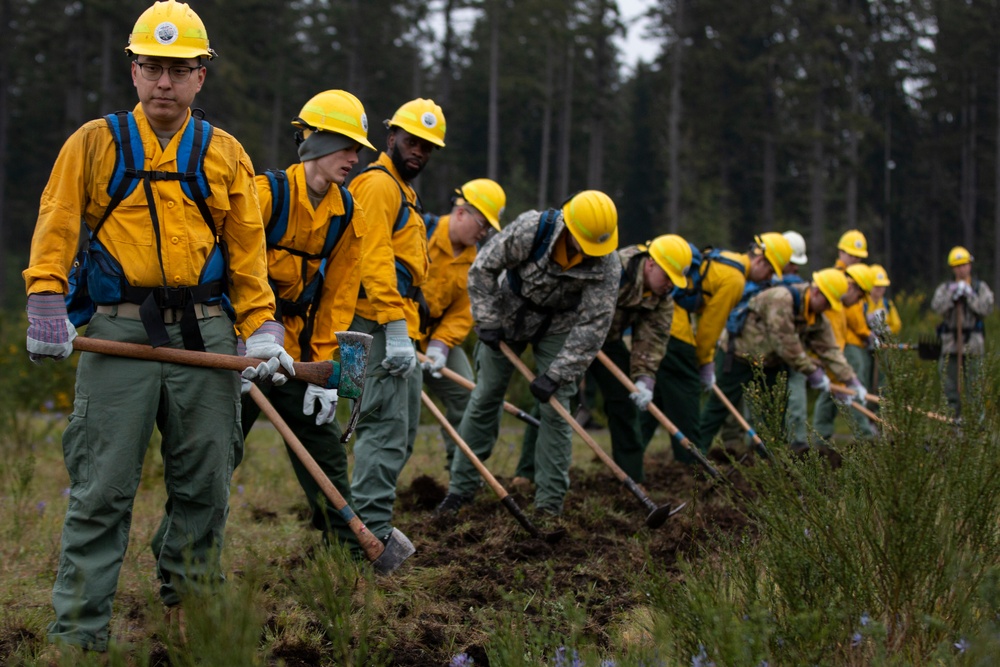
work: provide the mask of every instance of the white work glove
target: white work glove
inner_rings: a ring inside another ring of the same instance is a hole
[[[441,378],[441,370],[446,365],[450,349],[447,345],[440,341],[436,340],[431,340],[428,344],[426,355],[426,360],[421,364],[422,370],[429,372],[433,378]]]
[[[714,367],[714,363],[710,362],[702,365],[699,369],[699,377],[703,391],[707,392],[711,391],[713,386],[716,382]]]
[[[869,350],[877,350],[881,348],[882,344],[880,339],[878,335],[872,330],[867,340],[867,346]]]
[[[818,390],[822,392],[829,392],[831,387],[831,383],[829,378],[822,367],[818,367],[807,376],[807,381],[810,388]]]
[[[855,392],[855,396],[862,405],[865,405],[867,397],[868,391],[856,376],[847,386]]]
[[[338,397],[338,393],[336,389],[326,389],[313,384],[308,384],[305,393],[303,403],[303,414],[307,416],[313,415],[315,407],[315,401],[319,401],[320,407],[316,415],[315,422],[317,426],[331,423],[335,420]]]
[[[641,376],[635,381],[636,391],[628,395],[639,410],[646,410],[648,405],[653,400],[653,389],[655,385],[655,380],[648,376]]]
[[[970,285],[963,281],[954,281],[949,288],[950,297],[955,301],[971,296],[972,296],[972,290]]]
[[[274,320],[270,320],[265,322],[249,336],[246,342],[245,356],[251,358],[268,359],[254,368],[247,368],[240,374],[243,378],[252,381],[260,381],[269,380],[278,385],[283,384],[287,379],[283,374],[275,372],[280,368],[285,370],[288,376],[295,376],[293,360],[283,347],[284,331],[282,324]]]
[[[27,298],[27,313],[29,325],[27,331],[26,346],[31,362],[40,363],[43,358],[50,358],[57,361],[67,358],[73,351],[72,341],[78,336],[74,325],[69,321],[64,296],[56,293],[32,293]]]
[[[396,320],[389,322],[385,325],[386,343],[386,355],[381,364],[391,375],[398,377],[408,377],[416,367],[416,359],[414,347],[408,335],[406,320]]]
[[[885,309],[880,309],[869,312],[866,316],[866,321],[870,329],[875,330],[881,330],[885,325],[886,313]]]

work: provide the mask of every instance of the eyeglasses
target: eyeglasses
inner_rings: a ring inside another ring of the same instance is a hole
[[[151,81],[158,81],[162,76],[164,69],[166,69],[170,80],[175,83],[181,83],[187,81],[190,77],[193,71],[201,69],[202,65],[193,67],[176,65],[165,67],[159,64],[153,63],[139,62],[137,59],[135,62],[139,69],[144,79]]]
[[[469,209],[467,206],[463,206],[461,210],[466,214],[470,216],[476,222],[480,229],[480,231],[487,230],[491,229],[491,228],[482,216],[482,215]]]

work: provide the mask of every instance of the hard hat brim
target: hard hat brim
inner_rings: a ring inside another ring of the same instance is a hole
[[[214,51],[201,49],[193,47],[187,49],[173,45],[160,47],[151,45],[130,45],[124,49],[127,55],[133,56],[142,55],[158,57],[165,57],[183,59],[201,58],[204,57],[210,60],[217,56]]]

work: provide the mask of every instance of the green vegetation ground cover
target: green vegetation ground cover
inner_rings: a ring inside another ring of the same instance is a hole
[[[779,446],[774,466],[751,458],[732,475],[733,485],[711,485],[703,476],[670,460],[666,438],[659,435],[650,449],[647,487],[656,501],[690,503],[657,532],[643,527],[644,510],[578,440],[574,446],[573,484],[563,524],[569,535],[552,545],[529,538],[485,489],[455,520],[436,519],[431,510],[445,490],[444,454],[437,428],[421,426],[415,453],[401,480],[397,523],[413,540],[419,552],[393,576],[377,578],[338,551],[325,549],[306,521],[307,510],[276,432],[263,423],[249,437],[247,458],[234,477],[224,565],[230,582],[212,596],[189,600],[189,642],[184,647],[171,640],[163,624],[149,544],[163,505],[162,466],[154,441],[147,456],[112,625],[111,664],[164,665],[468,665],[987,665],[1000,651],[1000,457],[995,457],[998,422],[995,357],[970,396],[972,417],[960,427],[931,420],[906,407],[943,412],[935,364],[918,362],[915,354],[885,352],[881,361],[891,379],[882,413],[891,425],[872,443],[837,442],[842,464],[833,471],[826,457],[793,458]],[[31,366],[17,346],[22,333],[13,324],[4,332],[3,378],[8,387],[29,389],[2,407],[7,426],[0,445],[0,664],[33,665],[42,651],[68,483],[58,442],[68,404],[54,398],[72,375],[69,365]],[[491,466],[505,483],[511,479],[522,429],[517,421],[506,421]],[[769,394],[756,391],[751,401],[772,417],[758,430],[772,441],[780,440]],[[64,664],[97,664],[95,658],[71,656]]]

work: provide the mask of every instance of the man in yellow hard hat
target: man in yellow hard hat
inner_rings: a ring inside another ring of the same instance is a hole
[[[632,379],[637,391],[630,393],[600,360],[593,361],[587,371],[587,381],[599,387],[604,399],[604,409],[608,421],[614,461],[638,484],[644,481],[644,444],[639,427],[639,416],[652,400],[657,369],[665,353],[674,306],[671,294],[675,286],[683,290],[688,284],[687,272],[691,263],[692,253],[690,244],[679,235],[663,235],[647,243],[629,246],[618,251],[621,264],[621,277],[614,317],[601,350]],[[526,430],[515,479],[533,480],[534,475],[535,441],[537,429],[529,426]],[[631,331],[631,350],[622,339],[627,331]]]
[[[730,312],[742,298],[747,281],[765,284],[775,276],[780,277],[792,253],[790,244],[780,233],[770,232],[756,236],[747,253],[718,250],[698,254],[699,262],[692,261],[688,290],[674,292],[675,307],[666,354],[657,371],[653,401],[680,430],[694,443],[701,443],[699,420],[701,392],[710,390],[715,383],[715,358],[716,347]],[[651,414],[640,415],[643,442],[648,444],[659,424]],[[672,442],[675,459],[691,464],[696,459],[677,443]],[[697,316],[697,327],[693,326],[692,316]]]
[[[87,328],[87,337],[118,342],[149,344],[235,354],[237,330],[246,340],[247,354],[268,360],[246,374],[256,379],[269,379],[279,367],[286,376],[294,373],[267,279],[263,231],[249,156],[231,135],[191,115],[190,106],[206,79],[205,61],[214,57],[203,22],[187,5],[169,0],[154,4],[137,19],[126,48],[139,101],[133,110],[86,123],[64,143],[44,192],[25,274],[28,298],[27,350],[32,359],[65,359],[72,351],[76,331],[64,302],[83,220],[89,235],[87,278],[96,311]],[[154,426],[160,429],[168,509],[167,529],[155,559],[161,599],[173,611],[185,592],[222,579],[220,559],[235,452],[242,447],[239,428],[239,378],[233,372],[84,353],[79,359],[74,413],[63,437],[64,458],[71,482],[53,598],[56,619],[49,628],[49,641],[96,651],[107,650],[112,603],[127,544],[134,496]]]
[[[870,360],[866,350],[874,342],[864,314],[864,299],[874,285],[868,266],[862,262],[868,257],[868,245],[864,234],[857,230],[849,230],[842,235],[838,242],[838,258],[834,267],[846,272],[851,289],[842,311],[829,311],[824,315],[830,322],[836,339],[848,361],[859,377],[867,377],[870,372]],[[832,438],[834,431],[834,422],[837,412],[833,396],[828,393],[818,396],[814,405],[813,418],[814,429],[824,439]],[[875,434],[870,420],[851,408],[844,416],[853,421],[862,437],[870,437]],[[864,268],[851,269],[852,265]]]
[[[447,420],[457,429],[469,400],[469,391],[449,379],[443,378],[440,371],[446,367],[472,382],[474,375],[462,345],[474,325],[467,287],[469,269],[477,253],[477,246],[483,243],[490,233],[500,231],[500,221],[506,205],[506,196],[501,186],[491,179],[480,178],[469,181],[455,191],[454,203],[450,213],[439,217],[425,214],[430,264],[423,291],[427,309],[422,314],[420,348],[427,357],[422,364],[424,386],[443,402]],[[450,471],[456,445],[442,426],[448,467]]]
[[[420,416],[422,373],[418,372],[414,342],[420,338],[420,309],[425,300],[421,290],[428,272],[427,238],[419,198],[410,183],[423,171],[435,149],[443,148],[446,128],[443,111],[433,100],[418,98],[401,105],[387,122],[386,149],[352,181],[348,189],[364,210],[368,228],[363,246],[362,285],[351,330],[371,334],[373,339],[354,450],[355,459],[351,488],[355,509],[373,535],[385,541],[393,533],[392,519],[398,476],[411,454]]]
[[[285,327],[285,347],[296,361],[332,360],[339,349],[335,332],[348,329],[353,319],[361,281],[362,247],[368,226],[363,209],[343,185],[363,148],[375,150],[367,137],[368,120],[362,104],[353,94],[342,90],[326,90],[310,98],[293,121],[300,161],[283,170],[271,170],[255,177],[267,238],[267,262],[269,279],[277,300],[277,312]],[[337,389],[299,382],[262,388],[269,400],[348,504],[352,504],[346,449],[340,441],[341,429],[335,418],[338,399]],[[339,541],[360,554],[357,539],[339,512],[331,511],[316,481],[291,449],[287,449],[293,468],[310,506],[312,527],[323,532],[325,541]],[[244,397],[242,408],[242,429],[246,435],[261,411],[255,402]]]
[[[960,418],[962,397],[959,392],[959,372],[965,377],[964,387],[975,387],[985,347],[984,332],[984,319],[993,311],[994,295],[986,283],[972,276],[973,255],[963,246],[956,246],[949,252],[948,263],[953,272],[953,280],[942,283],[935,291],[931,304],[932,310],[944,319],[937,332],[942,342],[941,371],[944,377],[946,397],[956,416]]]
[[[622,266],[615,252],[618,243],[617,212],[614,202],[604,192],[589,190],[575,194],[559,209],[524,212],[481,250],[468,273],[468,288],[479,339],[475,354],[478,378],[458,432],[481,460],[489,457],[498,435],[500,410],[514,367],[499,348],[504,341],[518,353],[531,343],[537,366],[537,376],[529,388],[541,405],[541,424],[535,454],[536,509],[546,515],[560,515],[568,488],[572,430],[548,402],[553,395],[566,409],[580,379],[602,345],[611,323]],[[454,513],[470,501],[479,484],[478,474],[469,459],[460,453],[454,457],[448,494],[438,508],[439,513]]]
[[[837,379],[863,396],[865,389],[848,363],[835,340],[829,322],[820,315],[831,310],[837,311],[843,308],[842,302],[848,292],[848,282],[844,273],[833,268],[813,273],[811,282],[783,283],[768,288],[754,295],[750,300],[742,326],[738,331],[727,330],[724,335],[734,350],[734,358],[729,371],[722,374],[718,386],[735,405],[742,397],[745,386],[754,379],[754,366],[759,365],[763,369],[765,386],[773,386],[781,372],[793,369],[804,375],[810,386],[823,392],[829,392],[831,383],[825,372],[832,373]],[[728,414],[726,406],[713,393],[702,414],[702,441],[710,442]],[[806,449],[805,443],[793,442],[793,447],[798,453]]]

